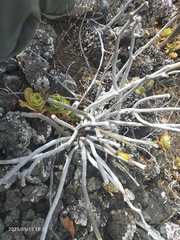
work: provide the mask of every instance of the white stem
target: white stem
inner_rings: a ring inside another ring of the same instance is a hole
[[[52,218],[52,216],[58,203],[62,193],[63,189],[67,174],[69,167],[70,164],[73,156],[75,152],[78,148],[78,146],[77,146],[73,148],[68,155],[64,166],[60,182],[57,190],[56,195],[50,208],[45,221],[44,223],[43,230],[41,234],[40,240],[45,240],[47,233],[50,222]]]
[[[86,210],[91,223],[93,227],[94,232],[97,239],[98,240],[102,240],[102,238],[96,223],[93,216],[91,205],[88,194],[87,189],[87,182],[86,178],[87,168],[87,151],[83,142],[80,140],[79,142],[81,150],[82,166],[82,188],[86,204]]]

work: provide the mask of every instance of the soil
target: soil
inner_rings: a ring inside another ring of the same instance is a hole
[[[16,57],[0,64],[0,181],[6,173],[12,169],[12,164],[2,164],[4,160],[20,158],[26,156],[39,147],[57,137],[52,127],[47,123],[37,118],[28,118],[22,117],[22,112],[30,112],[30,109],[19,107],[18,101],[23,99],[24,90],[28,87],[32,87],[34,91],[43,93],[47,98],[49,88],[67,98],[72,104],[76,100],[73,93],[80,99],[88,87],[97,71],[101,57],[101,44],[97,30],[101,30],[118,12],[125,2],[118,0],[109,1],[110,11],[107,17],[95,21],[90,18],[85,20],[81,17],[77,19],[65,18],[52,21],[44,18],[38,28],[35,36],[28,47]],[[147,148],[154,157],[154,159],[142,150],[122,146],[125,150],[130,152],[138,162],[146,164],[147,168],[143,171],[133,166],[127,166],[128,170],[140,185],[138,186],[131,180],[123,170],[116,167],[113,163],[113,159],[108,159],[109,166],[120,180],[124,188],[129,190],[135,197],[133,205],[141,208],[144,218],[149,225],[158,231],[162,238],[166,240],[180,240],[180,133],[168,131],[171,141],[171,146],[166,149],[159,145],[158,149]],[[43,160],[43,168],[41,162],[33,170],[30,176],[22,183],[16,174],[4,185],[0,185],[0,240],[33,240],[40,239],[41,231],[49,209],[51,196],[55,195],[59,183],[67,152],[63,152]],[[102,236],[104,240],[119,240],[123,239],[134,240],[148,240],[154,239],[138,224],[139,218],[127,205],[120,192],[105,189],[99,172],[89,163],[87,171],[87,188],[94,211],[96,220]],[[78,152],[73,159],[68,171],[62,196],[57,205],[46,240],[55,239],[70,240],[75,232],[74,240],[92,240],[96,239],[87,215],[82,192],[81,181],[82,168]],[[135,46],[135,51],[153,37],[155,31],[169,21],[178,6],[178,2],[172,4],[168,1],[158,0],[148,0],[149,7],[141,12],[141,24]],[[82,103],[81,110],[96,98],[97,88],[101,85],[102,89],[108,91],[111,86],[111,68],[106,69],[110,54],[113,50],[115,42],[114,32],[125,24],[129,17],[129,13],[139,7],[142,1],[137,0],[130,4],[119,21],[114,24],[110,30],[102,31],[102,37],[104,45],[106,51],[104,61],[98,74],[96,82]],[[180,49],[176,49],[177,57],[170,59],[165,49],[160,49],[157,42],[142,53],[134,62],[131,68],[128,81],[135,77],[143,77],[170,63],[179,62],[180,58]],[[152,87],[145,92],[146,96],[159,94],[170,93],[171,97],[167,100],[152,102],[150,107],[167,106],[180,106],[180,73],[178,72],[169,78],[158,79]],[[147,127],[142,131],[138,128],[132,131],[128,128],[122,127],[118,131],[128,137],[149,138],[158,141],[165,132]],[[149,114],[142,116],[150,122],[158,121],[162,123],[170,123],[179,124],[179,111],[168,111],[163,113]],[[123,34],[119,49],[119,68],[125,64],[128,58],[128,49],[131,39],[130,30]],[[136,93],[127,99],[126,105],[131,107],[136,100],[144,96]],[[21,170],[26,170],[29,166],[28,162]],[[130,120],[125,116],[123,120]],[[51,178],[54,182],[51,187]],[[101,153],[104,160],[106,156]]]

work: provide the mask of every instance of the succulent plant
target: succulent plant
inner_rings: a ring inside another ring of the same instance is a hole
[[[169,148],[170,150],[171,145],[171,141],[170,136],[169,136],[167,131],[164,132],[164,133],[157,137],[157,139],[153,142],[157,143],[160,148],[164,151],[168,150]]]
[[[67,110],[60,106],[54,104],[46,103],[46,102],[42,93],[37,92],[33,92],[33,89],[29,87],[24,90],[24,97],[26,101],[19,100],[19,105],[24,108],[25,107],[26,107],[32,111],[36,112],[45,113],[48,115],[54,114],[59,118],[64,120],[65,121],[69,121],[72,123],[77,122],[80,120],[79,119],[75,114],[68,110]],[[71,103],[62,96],[57,93],[50,95],[51,99],[52,99],[67,105],[71,105],[69,104]]]
[[[26,101],[19,100],[19,105],[22,107],[26,107],[31,110],[34,111],[38,111],[42,112],[44,111],[44,107],[46,102],[41,94],[41,93],[36,92],[34,93],[32,88],[29,87],[24,90],[24,97]]]
[[[146,97],[146,92],[150,90],[151,90],[154,85],[154,80],[150,80],[148,81],[143,85],[139,86],[135,91],[135,93],[139,94],[143,97]],[[132,78],[133,83],[134,82],[139,80],[139,78],[137,77],[133,77],[135,78]]]
[[[67,110],[60,106],[53,104],[49,103],[49,106],[47,107],[46,108],[47,111],[51,113],[63,115],[61,116],[67,116],[72,112],[68,110]],[[51,99],[55,100],[64,104],[70,105],[69,101],[67,100],[62,96],[57,93],[54,94],[50,96],[51,98]]]
[[[160,136],[159,141],[161,145],[161,147],[165,150],[169,149],[171,146],[171,141],[169,136],[167,132],[166,132]]]

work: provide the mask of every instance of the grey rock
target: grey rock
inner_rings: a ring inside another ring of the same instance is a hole
[[[2,116],[6,113],[6,112],[14,110],[13,103],[14,98],[15,100],[15,96],[12,94],[7,93],[5,90],[2,89],[6,89],[3,85],[0,91],[0,107],[4,110],[0,113]],[[2,114],[3,112],[3,115]]]
[[[0,234],[4,231],[5,225],[1,218],[0,219]]]
[[[36,133],[33,138],[32,141],[33,139],[33,141],[36,145],[41,144],[47,143],[46,142],[48,138],[52,132],[52,130],[51,126],[44,121],[38,121],[37,124],[34,124],[33,127],[36,131]]]
[[[22,79],[20,79],[20,77],[16,75],[9,75],[5,74],[3,77],[2,82],[4,83],[5,87],[11,89],[11,92],[8,92],[12,95],[13,95],[12,92],[18,92],[22,89],[23,85]],[[12,97],[16,98],[15,95]]]
[[[34,216],[35,218],[35,213],[31,208],[26,211],[23,211],[22,214],[22,219],[25,220],[33,220]]]
[[[94,240],[95,238],[95,236],[93,232],[90,233],[86,231],[83,232],[85,233],[81,234],[86,236],[78,238],[78,240]]]
[[[0,108],[0,117],[2,117],[4,112],[4,110],[1,106]]]
[[[64,86],[74,92],[78,91],[77,90],[77,85],[74,79],[68,74],[64,74],[58,71],[53,69],[53,70],[50,71],[50,73],[53,77],[54,80],[56,84],[61,84],[59,85]]]
[[[29,52],[23,51],[22,53],[18,55],[18,59],[21,65],[21,67],[25,75],[27,80],[31,86],[37,85],[41,87],[46,90],[48,89],[49,85],[49,81],[47,76],[46,75],[47,69],[48,71],[49,66],[48,62],[44,59],[40,58],[42,57],[33,52],[30,54]]]
[[[35,35],[33,39],[31,41],[29,45],[24,51],[27,55],[27,57],[29,52],[29,54],[36,53],[34,54],[42,58],[42,60],[49,60],[53,56],[56,43],[57,39],[57,36],[53,28],[48,24],[44,21],[42,21],[39,25],[35,33]],[[19,61],[19,56],[22,54],[18,55],[18,59]]]
[[[88,221],[87,213],[85,208],[85,204],[81,199],[80,201],[79,199],[78,204],[71,206],[68,207],[67,210],[69,213],[74,222],[78,225],[82,226],[86,226]]]
[[[28,186],[27,186],[22,189],[22,193],[23,195],[28,197],[33,191],[35,186],[31,185],[30,185]],[[24,198],[21,199],[24,200]]]
[[[23,232],[24,231],[16,231],[12,233],[13,237],[13,240],[26,240],[24,235]]]
[[[25,196],[22,198],[22,202],[26,202],[28,201],[33,202],[31,203],[37,202],[44,197],[46,197],[46,196],[48,192],[48,188],[45,184],[41,183],[36,186],[31,185],[26,187],[22,190],[22,192]]]
[[[6,199],[4,205],[5,210],[7,211],[12,210],[19,206],[21,202],[21,195],[20,190],[16,188],[17,189],[7,191],[6,194]]]
[[[153,188],[150,192],[149,194],[148,205],[146,209],[142,211],[144,215],[145,218],[150,225],[159,225],[165,219],[167,219],[172,215],[173,211],[173,210],[168,200],[168,197],[166,193],[161,190],[157,188]]]
[[[0,149],[3,149],[5,155],[10,155],[9,158],[12,157],[18,157],[26,155],[31,152],[28,148],[30,142],[33,135],[33,131],[32,129],[23,117],[22,118],[19,112],[8,112],[5,117],[5,118],[0,119],[0,132],[1,136],[0,141]]]
[[[59,224],[59,215],[63,210],[64,206],[62,201],[60,200],[62,199],[60,199],[56,207],[53,215],[52,218],[53,225],[57,224],[58,222]]]
[[[7,227],[15,227],[20,226],[20,210],[16,208],[15,208],[7,215],[6,216],[4,221],[6,226]]]
[[[51,26],[44,22],[41,22],[37,30],[36,31],[35,35],[30,44],[24,51],[17,56],[17,57],[19,64],[23,71],[25,75],[27,80],[31,86],[36,85],[41,86],[44,90],[48,90],[49,86],[49,80],[47,76],[47,72],[49,68],[49,64],[48,61],[53,55],[55,47],[57,37],[55,32]]]
[[[160,226],[160,231],[163,237],[168,240],[174,240],[178,239],[176,240],[180,239],[180,225],[174,223],[170,221],[169,221],[165,223]]]
[[[82,174],[82,170],[81,166],[78,166],[74,174],[74,180],[79,181],[81,178]]]
[[[46,158],[48,159],[45,159],[41,161],[40,162],[40,163],[35,166],[30,175],[31,176],[26,176],[27,183],[28,182],[34,184],[40,184],[44,182],[48,179],[50,175],[51,165],[51,158]]]
[[[102,187],[102,182],[97,178],[93,177],[89,179],[87,183],[87,188],[89,193],[90,193],[94,192]]]
[[[29,229],[26,231],[24,231],[24,235],[29,238],[33,237],[34,236],[40,235],[40,233],[41,233],[44,221],[45,220],[37,216],[31,221],[25,221],[23,220],[21,224],[22,224],[22,228]],[[37,237],[36,239],[38,239]]]
[[[65,192],[64,199],[64,203],[67,205],[71,205],[75,204],[75,200],[76,201],[74,196],[75,195],[68,192],[66,194]]]
[[[165,58],[163,53],[157,49],[152,47],[151,47],[147,49],[141,54],[140,54],[134,62],[131,69],[130,74],[132,77],[137,76],[141,78],[142,77],[151,73],[151,72],[164,64]]]
[[[3,240],[13,240],[12,232],[8,231],[3,232],[0,236],[0,239]]]
[[[134,234],[136,230],[136,225],[133,223],[132,218],[125,210],[121,210],[119,209],[118,211],[114,210],[110,212],[109,218],[107,222],[107,226],[104,229],[104,239],[107,240],[111,239],[112,240],[120,240],[125,239],[132,240],[134,236]]]
[[[0,75],[3,73],[10,73],[16,70],[18,70],[19,67],[17,62],[16,60],[12,58],[12,59],[7,60],[3,62],[0,62]]]
[[[71,192],[69,193],[74,194],[74,196],[77,198],[79,195],[80,197],[82,193],[81,184],[79,181],[72,180],[74,181],[71,181],[69,185],[66,187],[65,192]]]

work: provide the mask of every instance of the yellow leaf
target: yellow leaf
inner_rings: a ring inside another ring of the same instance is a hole
[[[180,157],[176,157],[176,159],[175,163],[177,168],[180,169]]]
[[[175,59],[179,56],[178,55],[176,52],[172,52],[168,54],[170,55],[166,56],[170,59]]]
[[[146,83],[145,83],[144,87],[146,91],[151,90],[154,85],[154,80],[150,80]]]
[[[170,28],[166,28],[168,29],[165,29],[161,35],[161,36],[165,38],[169,36],[172,32],[172,29]]]
[[[176,50],[180,49],[180,41],[175,41],[171,43],[167,43],[167,48],[166,46],[167,49],[175,51]]]
[[[117,155],[118,155],[127,160],[131,160],[131,156],[128,154],[123,152],[118,149],[115,153]]]
[[[175,166],[173,166],[173,170],[177,170],[179,169]]]
[[[146,28],[145,32],[149,39],[150,35],[150,34],[148,30]]]
[[[138,87],[135,91],[137,94],[144,93],[145,89],[144,86],[139,86],[141,87]]]
[[[31,110],[33,111],[37,111],[35,109],[31,107],[28,103],[21,100],[18,100],[20,106],[24,108],[25,107],[26,107]]]
[[[30,100],[30,96],[33,92],[33,89],[29,87],[27,87],[24,91],[24,97],[27,102],[31,101]]]
[[[158,139],[157,138],[157,143],[159,146],[160,147],[164,150],[170,149],[171,145],[170,135],[169,137],[168,132],[163,133],[165,134],[160,135]]]
[[[112,198],[113,196],[114,198],[114,194],[112,193],[116,193],[120,191],[115,187],[113,183],[110,182],[108,185],[104,184],[103,185],[104,190],[110,194]]]

